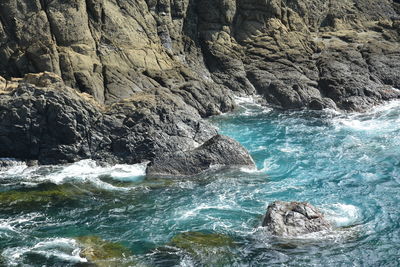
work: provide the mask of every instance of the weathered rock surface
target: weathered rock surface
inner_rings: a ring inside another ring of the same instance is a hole
[[[285,237],[292,237],[332,229],[331,225],[317,209],[308,203],[304,202],[290,202],[276,201],[268,206],[267,212],[262,224],[262,226],[267,228],[273,235]]]
[[[216,135],[196,149],[184,151],[180,151],[164,154],[154,158],[152,162],[147,166],[146,172],[148,176],[166,176],[170,177],[179,176],[189,176],[198,174],[213,167],[244,167],[255,168],[254,162],[245,148],[236,141],[226,136],[220,135]]]
[[[363,110],[384,100],[400,97],[400,72],[400,5],[398,1],[382,0],[340,0],[336,1],[312,0],[143,0],[133,1],[106,0],[11,0],[0,2],[0,75],[6,77],[0,79],[0,157],[15,157],[21,159],[38,159],[40,163],[72,162],[83,158],[104,159],[111,161],[132,163],[153,159],[165,152],[190,151],[216,134],[215,130],[200,119],[234,109],[233,94],[261,94],[270,105],[280,108],[291,109],[307,108],[322,109],[327,107],[348,110]],[[49,72],[57,74],[34,75],[41,72]]]
[[[178,94],[199,111],[202,116],[206,116],[229,110],[234,106],[228,89],[213,82],[203,62],[200,46],[190,36],[197,33],[189,33],[197,27],[186,20],[194,5],[187,0],[165,1],[142,0],[136,1],[104,0],[77,0],[73,1],[55,0],[11,0],[0,2],[0,75],[9,79],[13,77],[22,77],[26,74],[48,71],[61,76],[66,85],[92,95],[101,103],[112,103],[140,92],[148,92],[157,87],[172,91]]]
[[[383,100],[400,97],[400,92],[391,88],[400,88],[400,2],[390,0],[340,0],[336,1],[312,0],[147,0],[130,1],[109,0],[10,0],[0,2],[0,74],[8,79],[12,77],[23,77],[26,73],[49,71],[58,74],[67,85],[92,95],[100,102],[112,103],[140,92],[151,92],[157,87],[181,96],[186,103],[196,108],[203,117],[230,110],[232,106],[232,91],[244,94],[260,93],[271,105],[281,108],[320,108],[329,107],[350,110],[362,110]]]
[[[156,156],[167,152],[193,149],[217,134],[216,130],[209,124],[202,120],[197,110],[185,103],[182,98],[160,88],[148,93],[138,93],[134,96],[107,106],[100,105],[89,95],[80,93],[64,85],[62,80],[56,75],[50,73],[30,74],[23,79],[9,83],[10,86],[0,93],[0,157],[10,157],[25,160],[38,160],[42,164],[53,164],[71,162],[87,158],[96,159],[113,163],[117,162],[134,163],[150,160]]]

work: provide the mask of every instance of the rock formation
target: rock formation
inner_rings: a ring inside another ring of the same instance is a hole
[[[0,2],[0,74],[6,78],[23,77],[26,73],[49,71],[61,76],[66,85],[92,95],[100,102],[112,103],[140,92],[150,92],[155,88],[162,88],[182,97],[188,104],[196,108],[202,117],[230,110],[232,106],[231,91],[244,94],[258,93],[264,96],[267,102],[276,107],[294,109],[308,107],[316,109],[328,107],[350,110],[362,110],[383,100],[400,96],[400,91],[392,89],[400,87],[400,51],[399,46],[400,18],[400,2],[390,0],[340,0],[336,1],[314,0],[146,0],[131,1],[109,0],[8,0]]]
[[[52,164],[72,162],[82,159],[89,158],[115,163],[136,163],[149,160],[162,153],[173,151],[193,149],[217,134],[216,130],[209,124],[203,120],[195,109],[184,103],[182,99],[160,89],[148,93],[142,92],[108,106],[100,105],[91,97],[84,93],[79,93],[72,89],[65,86],[60,78],[50,73],[30,74],[23,79],[8,83],[9,87],[0,93],[0,156],[5,157],[10,157],[28,160],[37,159],[42,164]]]
[[[342,0],[334,1],[312,0],[154,0],[123,1],[119,0],[8,0],[0,2],[0,75],[6,79],[0,78],[0,157],[14,157],[28,159],[39,159],[39,163],[71,162],[83,158],[105,159],[111,162],[124,162],[133,163],[152,159],[161,153],[192,150],[216,134],[215,130],[201,118],[233,110],[233,94],[248,95],[259,93],[270,106],[287,109],[313,108],[322,109],[327,107],[348,110],[363,110],[382,101],[400,96],[400,70],[400,2],[388,0]],[[47,77],[35,75],[29,73],[46,73]]]
[[[293,237],[297,236],[325,230],[329,230],[332,228],[330,224],[317,209],[308,203],[304,202],[291,202],[275,201],[268,206],[266,215],[263,221],[262,226],[267,228],[273,235],[285,237]]]
[[[148,166],[146,172],[148,176],[189,176],[198,174],[213,167],[244,167],[255,168],[254,162],[245,148],[241,146],[238,142],[228,137],[220,135],[217,135],[212,138],[196,149],[185,151],[180,151],[163,154],[155,158]]]

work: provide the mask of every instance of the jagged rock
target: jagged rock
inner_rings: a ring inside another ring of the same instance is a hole
[[[271,0],[267,1],[251,0],[185,0],[163,1],[146,0],[130,1],[102,0],[50,1],[28,0],[0,2],[0,74],[8,79],[12,77],[23,77],[26,73],[47,71],[57,73],[68,86],[92,95],[100,102],[113,103],[141,92],[152,92],[155,87],[170,91],[181,96],[204,117],[233,109],[232,91],[242,94],[260,93],[273,106],[288,109],[332,107],[330,99],[335,103],[335,108],[350,110],[362,110],[387,99],[400,97],[400,93],[391,87],[400,88],[400,51],[399,2],[390,0],[341,0],[328,2],[324,0]]]
[[[166,176],[170,177],[181,176],[189,176],[198,174],[213,167],[244,167],[255,168],[254,162],[245,148],[236,141],[228,137],[221,135],[216,135],[196,149],[184,151],[180,151],[164,154],[154,158],[152,162],[147,166],[146,172],[148,176]]]
[[[331,225],[317,209],[307,202],[290,202],[276,201],[268,206],[266,215],[263,221],[262,226],[267,228],[273,235],[285,237],[292,237],[332,229]]]
[[[23,159],[39,159],[40,163],[54,163],[69,162],[85,158],[107,159],[111,161],[133,163],[154,158],[161,153],[192,150],[217,133],[200,119],[234,109],[233,94],[261,94],[271,106],[287,109],[310,108],[314,109],[333,108],[348,110],[363,110],[384,100],[400,97],[400,85],[399,2],[389,0],[342,0],[330,2],[319,0],[268,0],[185,0],[163,1],[146,0],[130,1],[102,0],[48,1],[36,0],[0,1],[0,75],[8,80],[0,79],[0,157],[15,157]],[[48,74],[29,74],[40,72]]]
[[[4,78],[0,76],[0,91],[4,91],[6,87],[7,82],[5,78],[4,80]]]
[[[59,80],[44,72],[41,79],[38,74],[19,81],[16,88],[0,94],[0,156],[16,158],[23,160],[38,160],[40,164],[54,164],[72,162],[82,159],[89,158],[115,163],[136,163],[153,159],[156,156],[167,152],[192,149],[203,143],[217,133],[214,127],[202,120],[198,112],[193,108],[185,103],[182,98],[162,89],[156,89],[152,92],[146,93],[139,93],[132,97],[108,106],[101,105],[88,95],[80,93],[66,86]],[[46,87],[39,87],[27,82],[32,81],[38,84],[48,84],[49,79],[57,81]]]
[[[200,88],[207,88],[199,94],[190,90],[181,93],[187,95],[193,107],[200,107],[206,103],[214,106],[214,113],[205,112],[210,116],[233,107],[232,95],[227,88],[213,82],[202,58],[201,48],[194,38],[196,26],[186,22],[188,13],[193,13],[193,4],[190,0],[170,1],[152,1],[148,0],[130,1],[102,0],[51,1],[33,0],[19,0],[0,2],[0,75],[9,79],[13,77],[22,77],[26,74],[46,71],[55,73],[61,77],[66,85],[87,93],[93,96],[101,103],[113,103],[138,93],[152,91],[156,86],[166,89],[178,90],[187,82],[197,83]]]

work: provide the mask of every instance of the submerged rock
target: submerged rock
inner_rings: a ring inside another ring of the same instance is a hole
[[[177,235],[171,240],[170,245],[184,249],[192,252],[196,252],[199,248],[204,247],[218,247],[233,246],[234,242],[232,238],[221,234],[213,233],[209,234],[198,232],[185,232]]]
[[[86,258],[90,263],[94,264],[99,267],[110,267],[137,266],[137,263],[132,260],[133,253],[129,249],[118,243],[111,242],[104,240],[99,237],[95,236],[83,236],[76,238],[78,243],[82,248],[79,256]]]
[[[164,154],[157,157],[148,165],[146,172],[148,176],[188,176],[195,175],[214,167],[244,167],[255,168],[254,162],[246,149],[238,142],[226,136],[220,135],[216,135],[196,149]]]
[[[42,205],[55,205],[60,203],[64,203],[68,201],[73,201],[81,197],[87,193],[74,185],[66,184],[58,185],[50,183],[42,184],[37,188],[27,189],[15,190],[0,192],[0,209],[10,209],[14,210],[19,209],[25,209],[36,208]]]
[[[317,209],[307,202],[290,202],[276,201],[268,206],[267,212],[262,224],[262,226],[267,228],[273,235],[287,237],[292,237],[332,229],[331,225]]]
[[[234,256],[231,250],[235,245],[234,240],[230,237],[222,234],[214,233],[188,232],[185,232],[179,234],[172,238],[172,239],[168,246],[176,248],[183,251],[188,254],[192,258],[200,265],[215,266],[226,266]]]

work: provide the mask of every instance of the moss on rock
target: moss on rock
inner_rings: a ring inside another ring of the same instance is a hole
[[[210,248],[231,246],[234,245],[234,241],[230,237],[220,234],[215,233],[209,234],[198,232],[186,232],[179,234],[172,239],[171,242],[172,245],[183,249],[187,249],[191,250],[195,248],[204,247],[210,247]]]
[[[104,266],[110,267],[115,266],[121,267],[122,266],[136,266],[139,264],[132,259],[133,253],[129,249],[125,247],[121,244],[108,241],[104,240],[97,236],[83,236],[75,238],[82,248],[79,256],[86,258],[89,262],[101,267]]]
[[[28,190],[13,190],[4,192],[0,192],[0,207],[20,206],[28,208],[33,205],[34,206],[51,203],[55,204],[61,202],[73,200],[85,193],[76,187],[72,185],[66,184],[62,185],[50,184],[44,184],[37,188],[32,189]]]
[[[184,251],[190,255],[195,261],[202,265],[209,266],[214,266],[229,265],[234,257],[231,249],[235,246],[234,240],[228,236],[222,234],[214,233],[186,232],[177,235],[173,237],[171,241],[168,245],[179,249]]]

